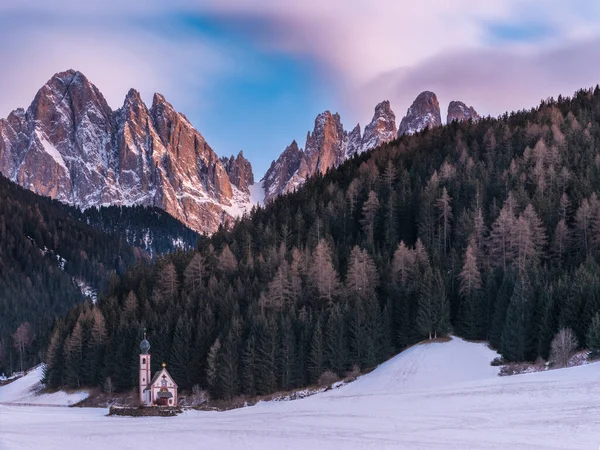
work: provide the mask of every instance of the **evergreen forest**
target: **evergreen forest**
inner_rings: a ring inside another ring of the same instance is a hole
[[[105,289],[111,276],[121,275],[136,261],[148,259],[154,255],[171,251],[177,248],[194,248],[198,235],[164,212],[155,208],[133,207],[111,207],[82,211],[37,195],[16,185],[0,175],[0,373],[10,373],[38,364],[43,358],[48,342],[48,333],[54,325],[56,318],[64,316],[70,308],[84,300],[82,289],[91,292]]]
[[[143,260],[112,278],[97,304],[80,303],[55,325],[46,353],[46,382],[53,387],[102,386],[109,377],[117,390],[126,391],[137,385],[139,343],[146,329],[155,371],[164,361],[181,389],[188,390],[196,385],[209,390],[212,397],[229,399],[239,395],[252,396],[314,384],[326,370],[342,376],[351,370],[367,370],[413,344],[452,333],[473,340],[486,340],[509,361],[530,361],[548,357],[550,344],[558,329],[570,327],[582,347],[600,346],[600,198],[600,88],[579,91],[571,98],[548,99],[536,108],[472,122],[456,122],[401,138],[356,157],[324,175],[311,178],[301,189],[254,210],[229,228],[200,239],[195,250],[180,250],[151,262]]]

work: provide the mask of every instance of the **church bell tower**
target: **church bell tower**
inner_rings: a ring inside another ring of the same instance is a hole
[[[148,406],[149,404],[150,393],[144,391],[151,381],[150,377],[151,371],[149,348],[150,350],[150,344],[146,338],[146,333],[144,330],[144,338],[140,345],[141,352],[139,356],[140,357],[139,374],[139,388],[140,402],[143,404]]]

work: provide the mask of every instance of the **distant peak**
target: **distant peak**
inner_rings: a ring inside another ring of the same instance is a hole
[[[154,93],[152,105],[151,110],[153,112],[153,116],[156,118],[160,116],[173,116],[177,114],[175,110],[172,105],[168,102],[162,94],[158,93]]]
[[[54,74],[53,78],[60,78],[69,77],[73,77],[79,74],[81,74],[80,72],[73,69],[70,69]]]
[[[291,150],[298,151],[299,149],[298,145],[295,139],[294,141],[293,139],[292,143],[285,149],[288,150],[288,149]]]
[[[124,106],[129,105],[139,105],[143,104],[140,93],[135,89],[131,88],[128,92],[125,98]]]
[[[84,74],[79,71],[72,69],[68,69],[68,70],[56,73],[52,77],[46,84],[51,84],[58,81],[64,84],[69,84],[76,78],[80,78],[83,80],[88,81]]]
[[[396,117],[388,100],[385,100],[376,105],[372,120],[365,128],[360,148],[357,149],[356,152],[364,152],[370,150],[394,139],[397,137],[396,121]],[[353,149],[349,149],[350,154]]]
[[[376,105],[375,110],[376,113],[381,112],[392,112],[391,107],[389,100],[385,100]]]
[[[441,125],[441,118],[439,102],[435,93],[428,91],[422,91],[417,97],[407,111],[406,115],[402,120],[398,132],[398,136],[406,134],[414,134],[428,128],[436,127]]]
[[[415,101],[430,99],[437,101],[437,97],[435,93],[431,91],[422,91],[417,97]]]
[[[458,121],[458,122],[471,120],[476,121],[480,119],[479,115],[473,107],[469,107],[464,103],[460,101],[451,101],[448,108],[447,123],[450,123],[454,121]]]
[[[153,105],[165,104],[169,104],[168,103],[163,95],[159,93],[154,93],[153,98]]]
[[[139,91],[133,88],[131,88],[128,92],[126,96],[126,98],[131,98],[140,99],[141,97]]]

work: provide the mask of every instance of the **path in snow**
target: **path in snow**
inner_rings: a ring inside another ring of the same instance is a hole
[[[566,369],[507,377],[496,377],[497,369],[488,364],[496,355],[484,345],[469,343],[456,338],[450,342],[419,345],[399,355],[348,386],[304,399],[288,402],[271,402],[222,413],[190,411],[176,418],[139,418],[105,417],[106,409],[16,407],[0,405],[0,450],[76,449],[141,449],[168,443],[169,448],[186,449],[311,449],[481,449],[597,449],[600,443],[600,363]]]

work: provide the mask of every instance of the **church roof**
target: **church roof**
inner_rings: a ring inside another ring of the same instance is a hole
[[[144,390],[144,392],[151,389],[160,376],[164,372],[165,375],[169,377],[171,381],[172,381],[175,388],[179,388],[175,382],[166,369],[164,366],[161,370],[157,371],[153,377],[150,382]]]

